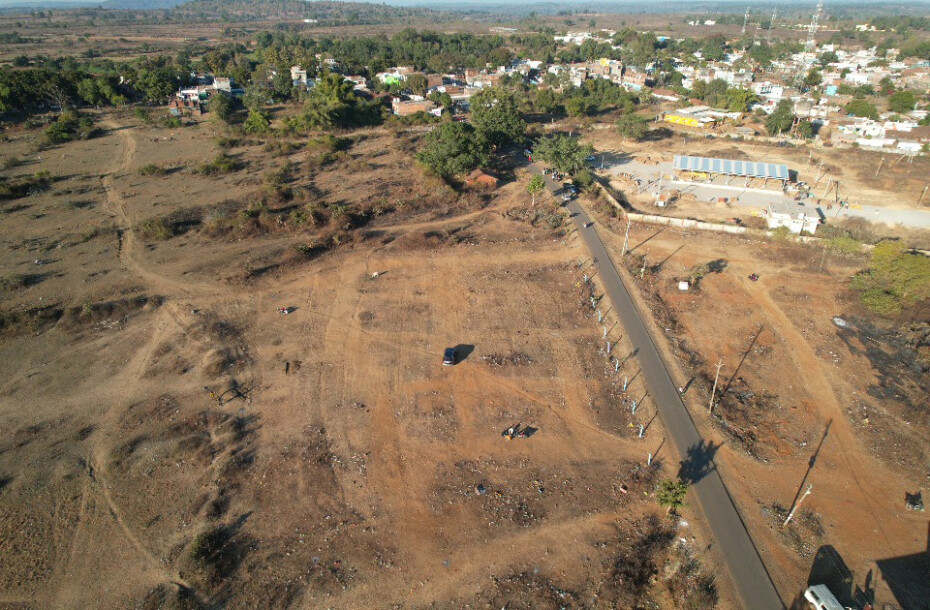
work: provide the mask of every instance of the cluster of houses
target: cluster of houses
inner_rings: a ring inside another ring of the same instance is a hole
[[[201,115],[204,110],[204,105],[213,95],[222,94],[237,96],[245,92],[236,86],[232,78],[224,77],[217,77],[207,74],[195,74],[194,77],[195,83],[189,87],[182,88],[177,91],[174,98],[169,103],[169,112],[177,117],[183,114]]]
[[[759,109],[770,114],[784,99],[791,102],[795,116],[811,121],[822,140],[837,144],[917,153],[925,150],[930,141],[930,127],[918,125],[928,112],[917,109],[893,116],[888,112],[878,120],[848,116],[843,110],[853,98],[843,86],[855,87],[866,85],[876,88],[890,81],[897,88],[912,89],[919,96],[930,91],[930,61],[899,57],[893,48],[880,57],[875,49],[846,50],[830,45],[823,46],[774,62],[764,71],[747,58],[744,52],[734,51],[719,61],[706,61],[698,50],[692,58],[678,58],[674,68],[682,75],[682,88],[693,89],[698,82],[724,81],[728,87],[751,90],[759,100],[751,110]],[[482,88],[496,86],[505,78],[518,77],[541,88],[552,82],[581,86],[586,80],[603,78],[635,93],[649,88],[656,99],[686,106],[661,114],[667,123],[703,129],[740,119],[741,114],[700,105],[700,100],[687,100],[671,89],[654,88],[655,65],[633,66],[617,60],[603,58],[595,61],[546,64],[540,61],[517,59],[506,65],[446,74],[419,72],[408,66],[398,66],[372,76],[382,87],[393,84],[392,91],[403,90],[404,84],[417,75],[419,81],[418,94],[408,90],[403,94],[374,94],[368,78],[358,75],[344,75],[362,95],[389,97],[392,112],[401,117],[425,112],[438,115],[453,108],[442,108],[430,99],[435,92],[447,95],[454,107],[467,111],[469,98]],[[170,111],[200,113],[204,102],[215,93],[242,94],[229,78],[201,76],[195,86],[179,90]],[[588,40],[612,44],[613,31],[603,30],[597,32],[570,32],[554,37],[561,44],[582,44]],[[305,68],[292,66],[289,73],[294,86],[312,88],[315,84]],[[801,81],[812,67],[818,68],[822,78],[818,84],[805,86]],[[318,57],[321,67],[332,70],[340,68],[333,58]],[[834,61],[822,67],[818,62],[824,52]],[[747,131],[746,127],[734,127],[738,131]]]

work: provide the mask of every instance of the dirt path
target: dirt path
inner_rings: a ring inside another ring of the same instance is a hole
[[[769,295],[765,277],[754,285],[745,278],[741,278],[742,287],[762,305],[769,326],[785,339],[788,352],[798,371],[802,371],[804,387],[823,420],[832,422],[820,459],[827,461],[831,455],[838,457],[851,480],[834,476],[819,476],[827,470],[815,469],[811,475],[819,487],[833,488],[837,494],[847,497],[850,491],[854,492],[862,524],[866,528],[870,526],[880,533],[880,539],[872,542],[873,546],[883,543],[881,556],[896,556],[905,551],[892,540],[908,540],[909,533],[897,517],[899,512],[885,503],[899,496],[897,491],[902,485],[897,475],[881,465],[862,450],[862,443],[856,436],[828,378],[823,363],[812,350],[808,342],[797,329],[792,321]],[[830,503],[825,503],[820,510],[830,513]],[[865,476],[866,471],[874,473],[878,470],[879,476]],[[849,519],[848,511],[842,517],[835,515],[837,519]]]
[[[145,255],[140,255],[140,248],[133,227],[138,220],[131,213],[115,182],[118,174],[124,174],[129,171],[136,151],[136,141],[129,132],[131,127],[119,125],[108,121],[106,125],[118,135],[121,149],[108,173],[103,176],[102,182],[106,195],[106,206],[116,219],[118,239],[118,256],[121,263],[130,271],[143,278],[153,291],[164,294],[176,293],[203,296],[203,290],[209,285],[199,280],[196,285],[156,271],[141,262]],[[215,284],[212,288],[219,291],[229,291],[226,287]]]

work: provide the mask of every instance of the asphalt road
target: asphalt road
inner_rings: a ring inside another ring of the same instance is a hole
[[[593,226],[587,226],[590,220],[576,199],[568,204],[579,234],[589,251],[596,267],[598,276],[638,357],[649,393],[678,453],[683,459],[679,476],[692,482],[692,487],[709,524],[719,552],[724,559],[744,607],[753,610],[783,609],[784,606],[757,550],[713,462],[714,447],[706,445],[683,403],[676,386],[629,294]]]

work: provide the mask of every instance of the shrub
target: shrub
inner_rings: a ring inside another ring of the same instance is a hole
[[[785,226],[781,226],[776,228],[771,231],[771,236],[773,240],[782,241],[788,241],[791,237],[792,234],[789,228]]]
[[[231,148],[239,146],[241,142],[239,138],[220,136],[215,139],[215,143],[220,149],[227,150]]]
[[[86,140],[97,135],[98,131],[92,118],[86,116],[82,117],[75,111],[67,111],[58,116],[55,122],[48,126],[43,133],[43,139],[45,144],[58,144],[70,141],[75,139]]]
[[[182,121],[180,117],[169,114],[163,117],[161,121],[161,126],[165,128],[178,128],[183,125]]]
[[[862,252],[862,243],[851,236],[845,235],[833,237],[825,239],[822,242],[827,249],[833,252],[850,255],[854,254],[858,254]]]
[[[198,168],[198,172],[206,176],[215,176],[231,173],[241,169],[241,164],[234,158],[224,153],[220,153],[211,161],[203,164]]]
[[[134,110],[134,116],[138,119],[144,124],[148,125],[152,124],[152,120],[150,114],[148,110],[142,107],[136,107]]]
[[[29,176],[20,176],[13,179],[0,178],[0,201],[15,199],[35,194],[48,189],[52,182],[52,176],[46,169]]]
[[[139,174],[145,176],[162,176],[167,174],[167,169],[159,165],[153,163],[149,163],[141,167],[138,171]]]
[[[4,159],[3,164],[3,169],[11,169],[17,167],[22,164],[22,160],[20,158],[13,156],[9,156]]]
[[[169,239],[174,236],[174,230],[172,224],[165,219],[160,217],[145,220],[138,226],[137,231],[143,239],[150,241],[163,241]]]
[[[902,242],[886,241],[874,246],[870,267],[853,277],[852,286],[861,293],[861,300],[869,309],[881,315],[892,315],[900,313],[903,308],[912,306],[925,299],[930,299],[930,258],[920,254],[909,252]]]

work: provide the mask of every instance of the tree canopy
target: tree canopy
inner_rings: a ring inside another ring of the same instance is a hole
[[[876,120],[878,119],[878,112],[876,106],[872,103],[865,100],[855,99],[849,102],[845,108],[846,113],[851,116],[864,117]]]
[[[648,122],[642,117],[632,112],[626,112],[620,116],[615,125],[618,134],[622,137],[637,141],[641,140],[649,131]]]
[[[901,90],[892,94],[889,99],[889,106],[892,111],[900,113],[907,113],[914,109],[914,107],[917,102],[917,98],[913,92],[908,90]]]
[[[789,131],[792,127],[794,119],[792,104],[789,100],[783,100],[778,103],[775,109],[765,122],[766,128],[770,135],[777,135]]]
[[[534,154],[562,173],[571,175],[579,172],[587,167],[587,157],[593,154],[593,147],[588,144],[581,144],[580,139],[561,134],[556,134],[548,136],[544,136],[538,140],[534,149]]]
[[[498,147],[512,143],[521,143],[525,136],[526,124],[519,113],[513,93],[498,87],[484,88],[470,99],[471,121],[478,135],[486,141],[491,146]]]
[[[443,124],[428,134],[426,145],[417,155],[417,159],[440,176],[447,179],[454,176],[463,174],[488,163],[488,156],[487,145],[470,124],[466,123],[453,122]]]
[[[528,183],[525,189],[532,195],[532,203],[535,207],[535,196],[544,190],[546,186],[545,180],[543,176],[535,173]]]
[[[334,73],[327,73],[318,79],[316,85],[311,89],[301,114],[290,121],[292,127],[300,129],[316,129],[336,127],[344,128],[378,124],[381,120],[381,112],[378,104],[364,100],[355,93],[353,83],[344,79],[341,75]]]

